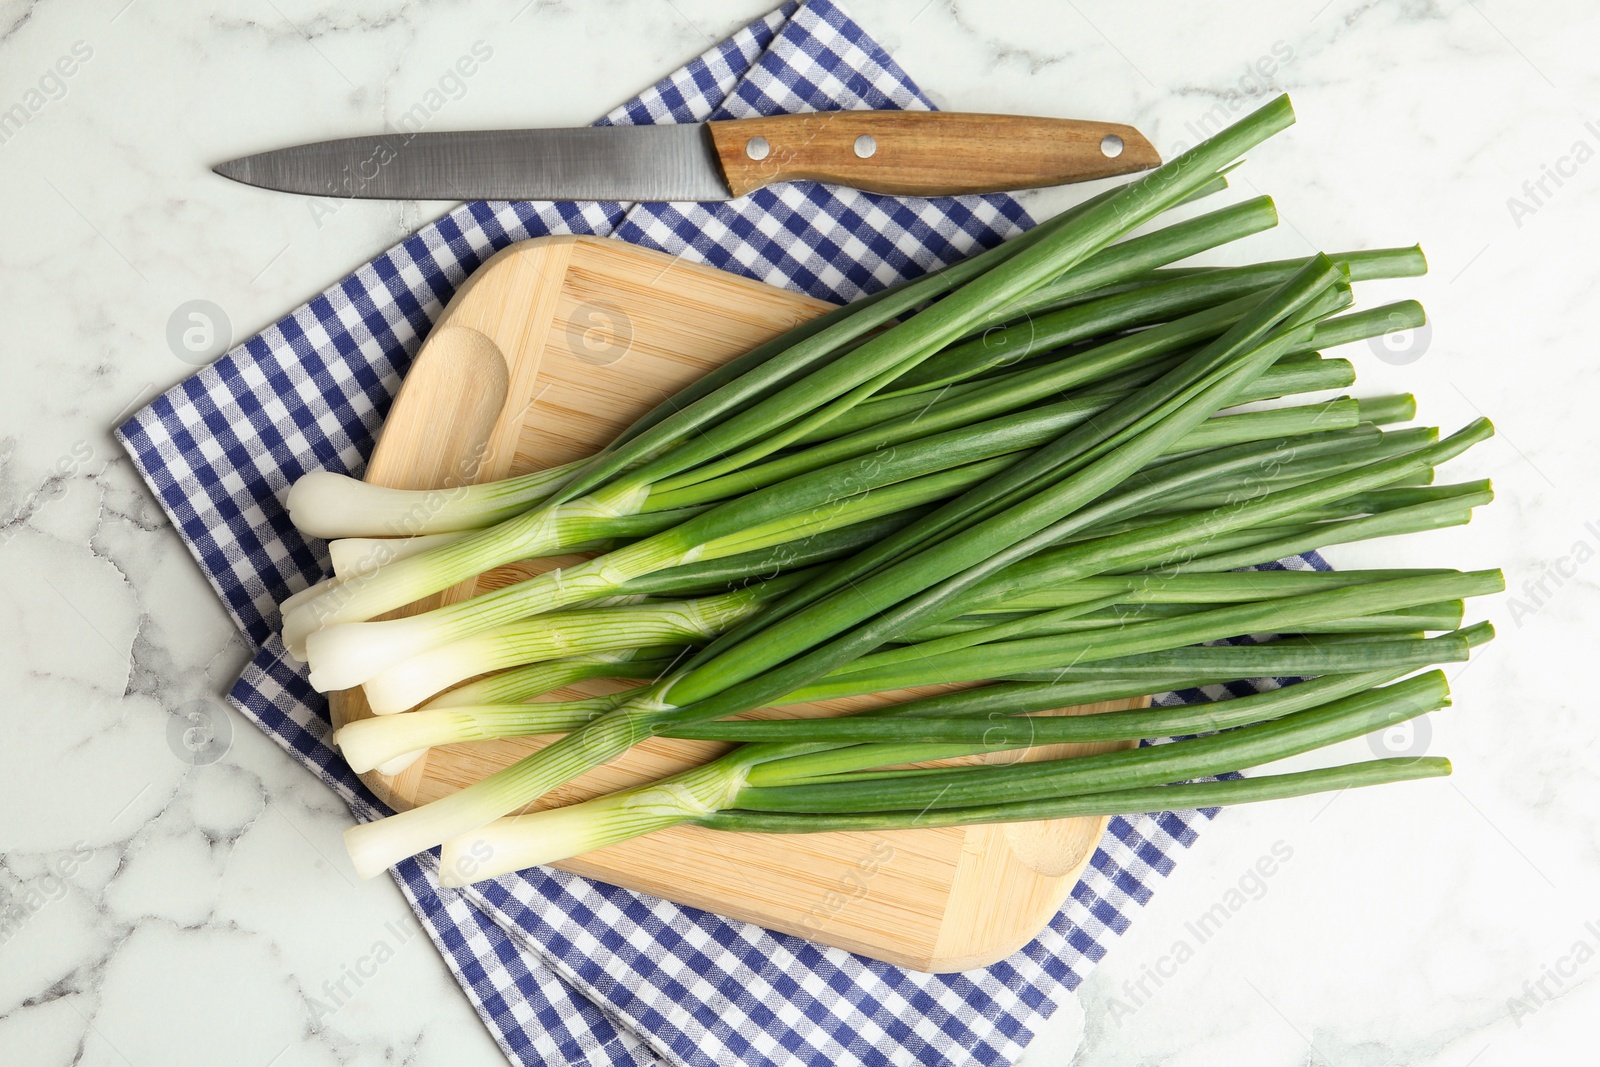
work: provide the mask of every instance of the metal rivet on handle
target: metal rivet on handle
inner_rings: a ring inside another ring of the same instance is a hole
[[[854,151],[857,157],[865,159],[874,155],[877,149],[877,143],[874,137],[869,134],[862,134],[854,142]]]
[[[750,139],[745,146],[746,154],[750,159],[758,161],[767,158],[770,153],[770,144],[765,138],[759,136]]]
[[[1109,158],[1114,158],[1120,155],[1124,148],[1124,142],[1120,136],[1113,134],[1105,135],[1099,145],[1103,155]]]

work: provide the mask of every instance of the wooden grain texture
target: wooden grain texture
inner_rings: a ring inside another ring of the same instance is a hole
[[[1006,115],[888,111],[843,111],[753,118],[710,123],[709,130],[725,176],[735,198],[774,182],[802,179],[830,182],[882,193],[925,196],[991,192],[1047,186],[1126,174],[1160,165],[1160,155],[1135,127],[1120,124]],[[865,158],[858,154],[856,141],[864,135],[872,138],[875,148]],[[1110,157],[1101,147],[1108,134],[1120,140],[1120,152]],[[755,137],[765,140],[764,156],[752,158],[749,146]]]
[[[366,473],[370,482],[410,488],[446,487],[525,472],[587,454],[659,400],[703,372],[827,308],[821,302],[619,242],[585,237],[554,237],[519,243],[497,254],[469,279],[430,334],[395,401]],[[998,826],[782,836],[735,834],[680,827],[609,847],[560,864],[564,869],[917,969],[947,971],[979,966],[1004,957],[1031,939],[1058,910],[1105,828],[1102,818]],[[504,739],[435,749],[395,778],[369,772],[362,778],[386,803],[401,810],[447,795],[543,747],[552,737]],[[713,742],[655,738],[557,790],[537,806],[570,802],[655,778],[706,760],[726,747]],[[545,560],[507,566],[394,614],[402,615],[456,600],[555,565]],[[946,689],[929,686],[901,694],[852,698],[783,709],[781,714],[832,714]],[[335,724],[371,714],[359,690],[331,694]],[[627,683],[597,679],[559,691],[560,699],[615,691]],[[1031,756],[1103,750],[1106,746],[1052,746]],[[1064,711],[1078,713],[1141,705],[1128,701]],[[1010,753],[970,759],[1011,760]]]

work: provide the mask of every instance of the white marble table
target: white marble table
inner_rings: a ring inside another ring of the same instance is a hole
[[[170,312],[190,299],[214,301],[243,338],[445,206],[355,202],[320,217],[302,199],[252,194],[208,173],[210,163],[267,146],[370,130],[433,98],[429,129],[586,122],[763,10],[771,0],[419,5],[294,0],[20,2],[0,4],[0,113],[21,103],[29,121],[0,120],[0,318],[7,385],[0,397],[0,879],[16,904],[0,945],[0,1061],[8,1064],[497,1064],[501,1057],[389,882],[354,882],[339,845],[343,805],[240,718],[219,761],[191,768],[172,751],[173,713],[222,691],[245,657],[227,618],[106,431],[128,409],[191,372],[166,339]],[[1391,290],[1420,296],[1435,318],[1428,347],[1407,362],[1357,351],[1366,391],[1414,390],[1429,421],[1452,425],[1485,411],[1502,434],[1460,466],[1462,476],[1494,476],[1500,502],[1469,529],[1331,555],[1336,563],[1505,565],[1513,593],[1491,607],[1502,638],[1461,675],[1455,708],[1432,718],[1430,748],[1457,761],[1452,780],[1224,813],[1026,1056],[1027,1064],[1476,1065],[1590,1062],[1588,1021],[1600,1007],[1596,714],[1585,690],[1600,602],[1600,499],[1595,472],[1594,238],[1600,233],[1600,27],[1592,4],[1269,2],[1225,5],[853,0],[852,11],[946,107],[1115,118],[1139,123],[1165,152],[1272,88],[1293,91],[1301,126],[1256,155],[1237,183],[1275,194],[1285,225],[1252,241],[1256,255],[1421,240],[1435,268],[1427,279]],[[451,65],[481,40],[494,54],[460,90],[429,97]]]

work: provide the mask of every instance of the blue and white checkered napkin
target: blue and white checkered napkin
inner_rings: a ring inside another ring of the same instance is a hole
[[[905,200],[798,182],[725,204],[471,203],[458,207],[165,394],[118,429],[119,437],[257,653],[229,699],[339,793],[362,821],[385,812],[330,746],[327,705],[276,643],[277,602],[321,577],[326,563],[323,543],[298,536],[281,505],[287,486],[310,469],[359,472],[408,362],[457,286],[492,253],[515,241],[559,232],[609,235],[840,302],[991,246],[1031,224],[1008,196]],[[1017,1058],[1039,1022],[1078,984],[1194,837],[1201,812],[1116,819],[1064,909],[1033,943],[998,965],[959,974],[924,975],[572,875],[538,869],[459,891],[438,889],[432,854],[402,863],[396,879],[498,1042],[515,1063],[678,1064],[1002,1064]],[[930,103],[885,52],[829,0],[790,4],[751,25],[600,121],[612,124],[664,123],[830,109],[928,109]]]

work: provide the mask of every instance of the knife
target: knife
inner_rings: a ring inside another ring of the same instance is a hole
[[[734,199],[773,183],[801,179],[833,183],[879,193],[926,196],[992,192],[1055,185],[1129,173],[1159,165],[1161,157],[1137,129],[1123,124],[1020,116],[938,112],[844,111],[655,126],[616,126],[464,132],[402,132],[311,143],[238,158],[213,168],[224,177],[268,189],[339,198],[493,200],[716,201]]]

